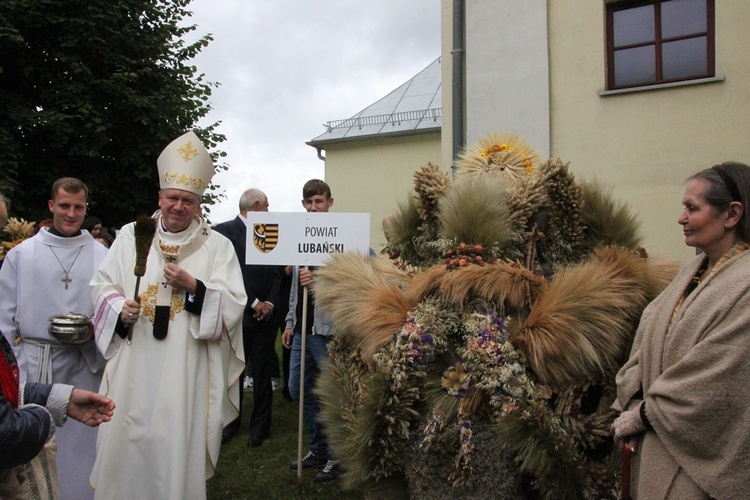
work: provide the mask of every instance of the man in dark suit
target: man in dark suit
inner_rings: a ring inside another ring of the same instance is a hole
[[[245,357],[252,367],[254,386],[253,394],[254,404],[249,427],[250,435],[247,445],[251,447],[259,447],[270,434],[273,393],[271,379],[271,363],[278,362],[275,353],[275,346],[278,323],[275,317],[275,309],[282,299],[280,295],[283,268],[279,266],[245,265],[247,233],[246,215],[248,211],[268,211],[268,197],[260,190],[252,188],[242,194],[239,204],[240,213],[235,219],[216,225],[214,230],[230,239],[241,265],[244,284],[248,299],[242,322]],[[222,443],[229,442],[241,426],[241,411],[240,416],[225,428],[222,438]],[[242,406],[243,391],[241,391],[240,406]]]

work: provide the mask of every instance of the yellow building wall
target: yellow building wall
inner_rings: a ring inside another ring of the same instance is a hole
[[[382,229],[382,221],[385,216],[396,211],[399,203],[405,203],[413,188],[413,173],[429,161],[448,171],[450,166],[440,165],[440,132],[425,133],[409,137],[377,139],[325,145],[325,180],[330,185],[334,202],[331,212],[363,212],[370,213],[370,247],[378,253],[386,244]]]
[[[750,45],[750,3],[745,0],[719,0],[715,2],[716,20],[716,76],[724,79],[716,82],[618,94],[602,95],[605,85],[605,10],[603,1],[570,0],[563,2],[548,1],[550,73],[551,156],[570,162],[571,170],[580,178],[597,178],[613,188],[615,197],[630,204],[638,214],[645,238],[644,245],[650,254],[683,260],[694,254],[694,250],[686,246],[677,219],[680,213],[685,178],[702,169],[727,160],[750,162],[750,125],[747,115],[750,102],[750,60],[747,49]]]

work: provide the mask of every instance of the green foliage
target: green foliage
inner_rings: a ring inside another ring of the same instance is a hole
[[[118,226],[156,208],[158,182],[155,159],[172,139],[193,128],[213,153],[215,163],[226,154],[214,148],[226,138],[216,131],[217,123],[201,129],[195,124],[210,111],[209,97],[216,83],[208,82],[189,61],[213,40],[208,34],[189,44],[183,38],[197,27],[183,23],[191,14],[187,7],[191,0],[116,0],[105,2],[84,2],[68,0],[4,0],[0,4],[0,122],[0,189],[12,199],[15,215],[34,220],[49,216],[46,209],[50,186],[55,179],[66,175],[80,178],[90,187],[90,212],[103,220],[106,226]],[[212,186],[203,200],[210,204],[220,197]],[[225,164],[219,164],[216,169],[226,170]]]

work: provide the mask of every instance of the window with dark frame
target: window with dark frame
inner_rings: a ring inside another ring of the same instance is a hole
[[[607,89],[611,90],[704,78],[714,76],[714,0],[627,0],[606,4],[607,36]]]

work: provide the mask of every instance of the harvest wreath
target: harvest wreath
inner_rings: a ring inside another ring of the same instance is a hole
[[[519,138],[509,135],[488,137],[463,157],[470,160],[453,183],[438,167],[428,164],[415,174],[415,195],[400,208],[389,231],[388,256],[339,255],[318,271],[317,304],[330,315],[338,331],[330,346],[330,361],[317,386],[328,438],[344,468],[343,487],[363,490],[371,498],[617,498],[619,487],[619,455],[612,445],[611,426],[616,372],[626,358],[642,309],[667,285],[675,271],[674,265],[649,258],[640,246],[636,218],[596,183],[579,183],[559,159],[536,163],[528,176],[526,160],[538,157]],[[476,168],[477,159],[490,143],[513,146],[513,168],[498,168],[501,155],[493,156],[493,169]]]

